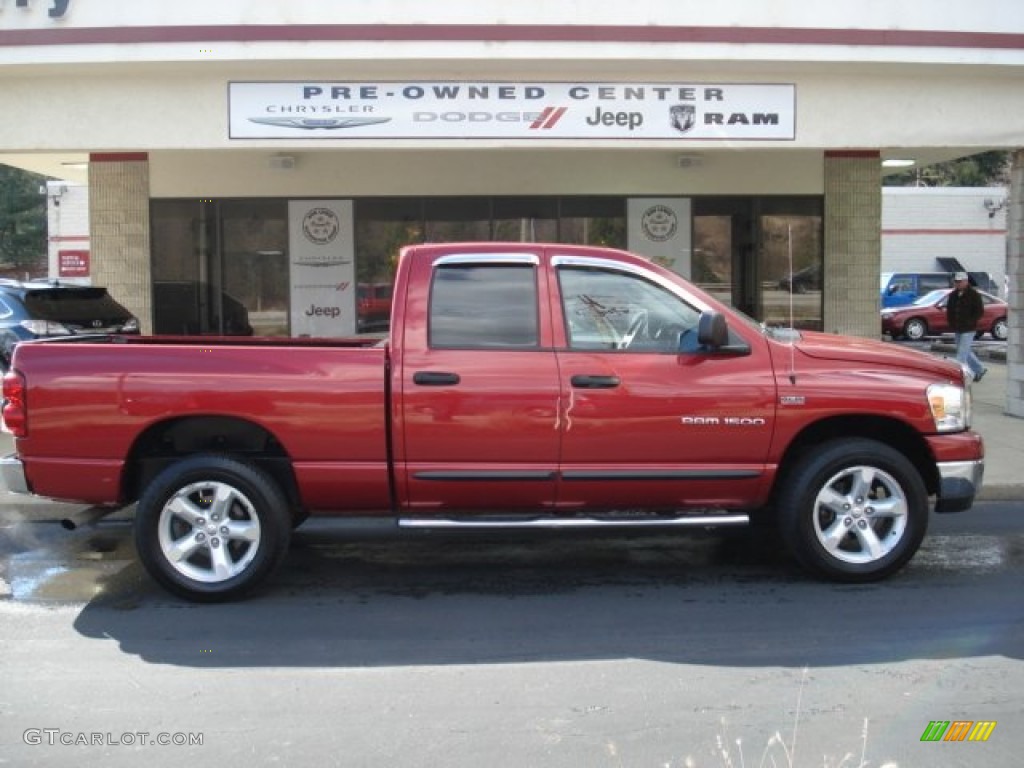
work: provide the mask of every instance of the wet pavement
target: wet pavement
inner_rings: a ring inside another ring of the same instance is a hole
[[[284,565],[255,597],[293,595],[341,600],[382,593],[421,597],[433,594],[531,595],[557,593],[593,587],[697,587],[713,584],[760,584],[779,589],[817,583],[794,564],[772,530],[758,529],[657,534],[612,532],[452,533],[399,531],[388,521],[311,520],[293,534],[292,544]],[[69,532],[56,523],[16,523],[0,527],[0,599],[34,602],[96,603],[116,607],[134,607],[142,601],[177,602],[154,585],[136,559],[130,522],[107,520]],[[915,559],[895,580],[911,579],[925,588],[934,581],[1002,571],[1024,573],[1024,502],[982,502],[967,514],[932,516],[929,534]]]

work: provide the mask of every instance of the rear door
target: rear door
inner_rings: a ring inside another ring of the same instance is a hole
[[[430,285],[429,301],[411,296],[407,307],[395,397],[395,451],[399,497],[408,499],[408,512],[426,516],[452,511],[470,513],[552,508],[554,502],[559,440],[558,417],[559,384],[551,342],[550,313],[542,310],[541,296],[548,294],[538,254],[510,251],[505,253],[441,255],[411,264],[410,285]]]
[[[770,356],[758,331],[749,327],[746,341],[731,328],[732,339],[746,352],[734,354],[706,354],[699,349],[695,337],[702,299],[679,295],[677,287],[653,272],[600,259],[554,257],[565,339],[556,338],[563,402],[559,505],[565,511],[585,506],[617,509],[734,506],[755,495],[764,478],[766,458],[774,424],[775,388]]]

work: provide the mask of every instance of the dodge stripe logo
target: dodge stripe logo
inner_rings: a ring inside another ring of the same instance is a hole
[[[551,129],[561,118],[567,110],[567,107],[546,107],[529,127],[531,130],[540,129]]]

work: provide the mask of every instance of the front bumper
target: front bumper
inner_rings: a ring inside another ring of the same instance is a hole
[[[939,494],[934,508],[937,513],[950,513],[964,511],[972,506],[975,498],[982,488],[984,469],[984,458],[978,460],[941,462],[937,464],[940,480]]]

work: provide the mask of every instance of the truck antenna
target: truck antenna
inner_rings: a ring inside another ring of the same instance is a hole
[[[794,304],[795,280],[793,258],[792,227],[792,223],[788,221],[787,228],[788,266],[790,278],[789,279],[789,295],[790,365],[789,378],[792,385],[796,384],[795,357],[795,348],[796,332],[795,325]]]

